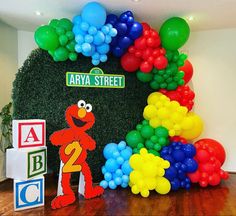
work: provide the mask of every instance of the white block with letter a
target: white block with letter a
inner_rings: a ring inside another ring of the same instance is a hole
[[[39,177],[41,178],[36,178],[29,180],[26,181],[14,180],[14,209],[15,211],[27,209],[42,206],[44,205],[44,192],[45,190],[44,177]]]
[[[6,176],[9,178],[24,180],[26,180],[37,177],[41,176],[47,172],[47,147],[40,147],[36,148],[16,149],[15,148],[9,149],[7,149],[6,156]]]
[[[31,120],[13,120],[13,132],[12,130],[13,138],[13,147],[15,148],[22,149],[32,147],[41,147],[46,146],[46,124],[45,120],[35,119]]]

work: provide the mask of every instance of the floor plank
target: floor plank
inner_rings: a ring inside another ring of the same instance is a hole
[[[141,196],[133,195],[130,191],[130,189],[106,190],[104,195],[102,197],[89,200],[84,200],[81,196],[73,205],[57,210],[51,210],[50,205],[51,200],[55,197],[56,193],[57,181],[50,176],[46,177],[46,189],[45,206],[18,212],[14,212],[13,207],[13,185],[12,180],[8,180],[0,184],[0,215],[32,215],[36,216],[51,215],[55,216],[72,215],[129,215],[168,215],[173,216],[178,215],[236,215],[236,174],[230,174],[229,180],[221,183],[221,185],[204,189],[197,186],[192,187],[190,191],[181,190],[176,192],[172,192],[167,195],[161,196],[154,192],[147,198],[142,198]]]

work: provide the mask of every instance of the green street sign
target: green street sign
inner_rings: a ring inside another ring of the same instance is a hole
[[[95,67],[91,69],[89,73],[71,72],[67,72],[66,75],[66,85],[72,87],[84,87],[103,88],[124,88],[125,86],[125,77],[124,75],[110,74],[104,74],[103,70],[97,67]]]

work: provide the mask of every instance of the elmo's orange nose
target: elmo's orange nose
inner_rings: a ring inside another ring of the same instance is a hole
[[[79,119],[80,118],[84,118],[87,112],[86,112],[85,108],[80,108],[78,112]]]

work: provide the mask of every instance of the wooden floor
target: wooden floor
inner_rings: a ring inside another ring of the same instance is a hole
[[[57,181],[51,177],[46,178],[46,206],[33,209],[17,212],[13,212],[13,195],[12,180],[8,180],[0,184],[0,215],[34,215],[38,216],[45,215],[56,215],[60,216],[65,215],[142,215],[169,215],[173,216],[188,215],[236,215],[236,174],[231,174],[229,180],[225,182],[222,182],[220,186],[203,189],[196,186],[192,187],[190,191],[181,190],[176,192],[172,192],[167,195],[161,196],[154,192],[147,198],[142,198],[141,196],[131,194],[130,189],[110,190],[106,190],[104,195],[102,197],[89,200],[84,200],[82,197],[76,201],[73,205],[57,210],[51,210],[50,205],[51,200],[55,197],[56,191]]]

